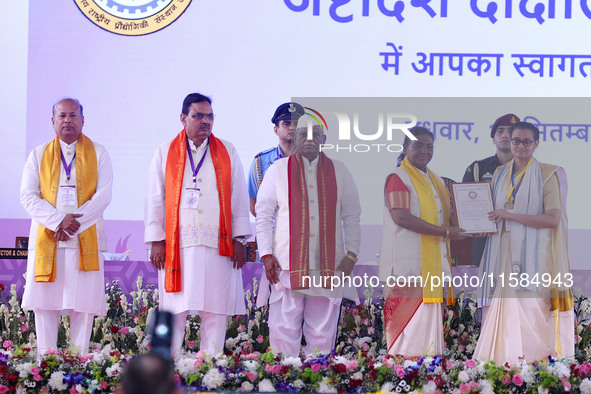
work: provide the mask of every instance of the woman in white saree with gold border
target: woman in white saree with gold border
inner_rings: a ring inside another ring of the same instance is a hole
[[[492,187],[495,210],[489,214],[490,219],[497,222],[499,232],[488,237],[480,268],[479,277],[485,279],[479,290],[479,303],[484,306],[481,333],[474,355],[475,360],[494,360],[497,364],[531,362],[548,357],[574,357],[574,320],[572,290],[572,277],[569,266],[567,244],[566,185],[566,174],[562,168],[538,162],[532,155],[539,142],[539,131],[532,123],[520,122],[511,127],[511,136],[513,159],[495,172]]]

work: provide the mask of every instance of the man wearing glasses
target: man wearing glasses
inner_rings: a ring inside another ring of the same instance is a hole
[[[496,147],[496,154],[487,158],[475,161],[468,166],[464,174],[462,182],[471,182],[492,181],[492,177],[497,167],[502,165],[512,159],[510,130],[511,126],[521,121],[516,115],[509,113],[498,118],[492,126],[490,135],[493,143]],[[479,266],[486,242],[486,238],[473,238],[472,243],[471,250],[473,265]]]
[[[262,182],[265,173],[270,166],[277,160],[284,157],[288,157],[293,153],[292,138],[292,133],[294,133],[298,119],[305,114],[305,110],[300,104],[293,102],[289,102],[280,105],[276,110],[271,120],[274,125],[274,132],[278,136],[279,142],[278,146],[270,148],[257,154],[252,162],[249,173],[248,184],[248,189],[250,200],[250,212],[256,217],[255,207],[258,191]]]
[[[158,147],[150,167],[147,195],[145,205],[145,243],[151,243],[151,262],[159,271],[160,308],[172,312],[175,316],[172,349],[173,356],[178,359],[184,337],[186,317],[195,311],[201,316],[201,351],[213,355],[224,350],[227,315],[245,314],[242,278],[240,270],[246,261],[245,243],[250,231],[247,196],[242,164],[233,145],[217,138],[212,133],[214,118],[210,98],[198,93],[191,93],[184,99],[180,119],[184,128],[173,140]]]

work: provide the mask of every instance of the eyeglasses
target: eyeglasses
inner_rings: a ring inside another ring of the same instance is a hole
[[[518,146],[521,144],[525,147],[530,147],[534,142],[534,141],[530,139],[526,139],[522,140],[518,138],[512,138],[511,141],[512,145],[517,146]]]
[[[433,152],[435,146],[433,145],[435,144],[425,144],[418,142],[412,142],[414,143],[410,143],[410,147],[411,147],[415,150],[420,151]]]
[[[197,113],[192,114],[191,117],[196,120],[202,120],[205,116],[208,120],[213,121],[214,119],[214,114],[212,113],[206,114],[197,112]]]

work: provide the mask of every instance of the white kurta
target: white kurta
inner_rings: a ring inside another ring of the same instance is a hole
[[[219,256],[218,247],[219,215],[219,199],[215,172],[207,139],[200,147],[196,148],[193,142],[189,142],[196,167],[205,153],[205,159],[194,184],[190,161],[187,157],[183,181],[179,212],[179,236],[182,279],[180,292],[169,293],[164,290],[165,270],[159,270],[159,287],[160,307],[173,313],[205,311],[212,313],[232,315],[246,313],[241,271],[234,269],[230,257]],[[165,174],[167,157],[171,142],[167,142],[158,148],[150,165],[147,194],[145,204],[145,243],[165,240]],[[231,184],[232,230],[233,236],[250,236],[249,208],[247,191],[241,161],[233,145],[222,140],[228,152],[231,163]],[[200,194],[197,208],[183,208],[187,188],[200,188]]]
[[[107,246],[103,218],[103,212],[111,201],[112,187],[112,165],[108,154],[103,146],[93,141],[97,159],[97,183],[96,192],[92,198],[81,206],[66,207],[62,205],[61,189],[58,189],[56,208],[40,197],[40,163],[47,143],[36,147],[29,156],[24,169],[20,195],[21,203],[32,219],[29,240],[29,252],[27,266],[26,281],[22,304],[25,310],[47,309],[52,310],[71,310],[99,315],[104,315],[106,311],[104,288],[103,255],[99,253],[99,271],[79,271],[79,263],[78,234],[96,224],[99,251],[107,251]],[[66,242],[58,242],[56,261],[56,278],[54,282],[35,282],[35,249],[38,228],[40,224],[51,230],[56,230],[67,213],[83,214],[78,220],[81,225],[78,231]],[[59,141],[67,163],[72,160],[77,141],[69,145]],[[76,165],[74,161],[71,169],[69,185],[76,185]],[[66,173],[62,163],[60,173],[59,185],[66,185]]]
[[[255,208],[257,213],[256,222],[257,242],[260,255],[272,254],[277,258],[282,270],[280,277],[281,282],[275,285],[275,289],[270,301],[274,302],[276,297],[281,297],[284,288],[290,288],[289,277],[289,258],[290,254],[289,245],[290,238],[289,221],[289,182],[287,172],[288,158],[277,160],[268,170],[260,187]],[[336,228],[335,239],[335,269],[347,252],[359,253],[361,233],[360,228],[360,220],[361,210],[358,193],[352,176],[342,162],[333,159],[337,186]],[[308,188],[308,197],[310,217],[310,233],[309,256],[311,275],[319,270],[319,236],[320,228],[317,183],[316,175],[318,158],[310,163],[304,158],[304,171]],[[266,304],[268,286],[261,284],[257,304]],[[302,292],[312,295],[321,295],[323,289],[313,288]],[[262,280],[267,280],[264,274]]]

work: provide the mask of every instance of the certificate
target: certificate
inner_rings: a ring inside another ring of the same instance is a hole
[[[488,213],[493,210],[492,194],[489,182],[476,182],[474,183],[456,183],[452,185],[452,196],[455,208],[455,213],[459,227],[465,230],[468,234],[497,232],[497,226],[495,222],[488,219]]]

